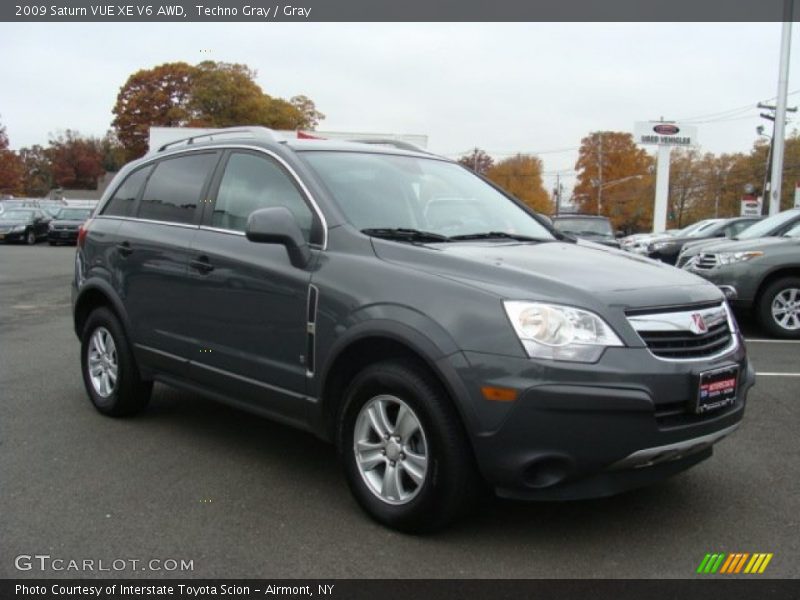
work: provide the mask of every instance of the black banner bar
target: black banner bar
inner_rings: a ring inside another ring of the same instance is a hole
[[[88,598],[107,600],[130,600],[134,598],[206,600],[224,598],[248,600],[263,598],[302,598],[362,600],[408,600],[416,598],[429,600],[463,600],[469,598],[559,600],[575,599],[588,600],[733,600],[741,599],[778,600],[797,598],[800,591],[799,580],[772,580],[750,575],[741,577],[683,580],[379,580],[114,580],[107,579],[85,580],[0,580],[0,596],[3,600],[34,598],[42,600],[84,600]]]
[[[401,2],[388,0],[125,0],[12,0],[0,3],[0,21],[19,22],[335,22],[500,22],[523,21],[554,22],[767,22],[784,20],[784,1],[780,0],[496,0],[405,0]],[[670,27],[654,28],[653,36],[670,36]],[[797,20],[798,9],[791,20]]]

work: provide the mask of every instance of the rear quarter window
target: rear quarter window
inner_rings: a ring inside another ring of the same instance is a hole
[[[149,174],[152,169],[152,164],[132,172],[119,187],[109,201],[102,213],[103,215],[112,216],[120,216],[125,217],[133,215],[135,203]]]
[[[210,174],[216,163],[217,153],[197,153],[163,160],[158,163],[148,181],[138,208],[137,217],[150,220],[189,224],[197,222],[201,196]]]

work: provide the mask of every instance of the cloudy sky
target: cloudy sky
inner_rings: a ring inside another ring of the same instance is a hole
[[[0,28],[0,119],[6,125],[12,147],[47,143],[48,134],[68,128],[99,136],[109,128],[116,94],[132,71],[171,61],[198,62],[205,59],[244,63],[258,71],[258,82],[266,92],[279,97],[307,94],[327,116],[319,128],[329,130],[428,134],[431,150],[454,156],[477,145],[499,158],[519,151],[540,153],[549,181],[556,170],[570,178],[581,138],[594,129],[631,131],[634,121],[661,118],[697,122],[702,149],[716,153],[749,149],[760,120],[755,104],[776,96],[780,24],[399,24],[21,24],[1,23]],[[790,103],[800,103],[800,62],[793,60],[790,77]]]

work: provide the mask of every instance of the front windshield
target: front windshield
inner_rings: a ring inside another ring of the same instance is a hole
[[[719,220],[707,220],[702,222],[701,222],[700,226],[695,229],[687,234],[686,237],[700,237],[709,235],[712,231],[721,221]]]
[[[57,213],[57,218],[63,220],[84,220],[88,219],[92,211],[88,209],[62,209]]]
[[[502,194],[460,165],[440,160],[388,154],[320,151],[307,151],[302,154],[330,191],[348,221],[358,229],[412,229],[448,237],[494,232],[512,235],[552,240],[553,236],[547,228]]]
[[[676,237],[688,237],[692,233],[708,225],[710,220],[701,220],[686,227],[678,231],[673,235]]]
[[[597,219],[587,218],[583,219],[577,218],[559,218],[554,221],[554,226],[560,231],[577,235],[597,235],[605,237],[612,237],[613,234],[610,223],[604,219]]]
[[[752,225],[737,235],[737,239],[743,240],[769,236],[771,231],[779,227],[788,221],[800,215],[800,211],[794,210],[789,210],[771,216]]]
[[[33,211],[27,210],[12,209],[6,211],[0,215],[0,220],[17,221],[26,221],[31,219]]]

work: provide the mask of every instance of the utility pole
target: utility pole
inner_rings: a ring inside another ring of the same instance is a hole
[[[560,174],[558,171],[556,174],[556,186],[554,191],[555,201],[555,216],[558,216],[560,211],[561,191]]]
[[[793,0],[784,0],[784,11],[780,50],[778,87],[774,127],[771,178],[771,187],[769,201],[769,214],[773,215],[780,211],[783,166],[784,160],[785,131],[791,39],[791,34],[793,11]]]
[[[598,183],[597,206],[597,215],[602,215],[602,199],[603,177],[603,132],[598,132],[599,141],[598,162]]]
[[[770,144],[768,149],[765,174],[762,195],[762,214],[769,214],[770,202],[771,196],[769,193],[772,188],[771,172],[772,172],[775,138],[775,126],[776,118],[775,113],[778,107],[762,103],[758,103],[757,107],[771,111],[773,114],[764,113],[760,113],[761,117],[770,121],[773,123],[773,134],[770,138]],[[797,112],[797,107],[785,108],[786,112]]]

